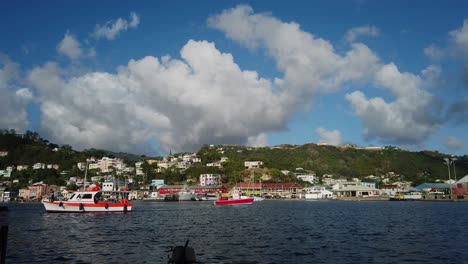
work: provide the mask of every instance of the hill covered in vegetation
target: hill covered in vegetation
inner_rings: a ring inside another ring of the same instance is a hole
[[[285,175],[280,171],[285,170],[293,172],[300,168],[305,171],[313,172],[319,177],[325,174],[329,174],[335,177],[351,179],[356,178],[362,179],[370,175],[378,176],[393,175],[399,175],[394,180],[412,181],[414,185],[424,182],[431,182],[448,179],[448,169],[443,159],[450,155],[432,151],[411,152],[393,147],[387,147],[377,150],[369,150],[351,147],[320,146],[313,143],[303,145],[284,145],[272,147],[263,147],[257,148],[233,145],[210,146],[205,145],[197,152],[197,156],[202,159],[202,164],[196,163],[185,170],[179,170],[174,167],[159,173],[155,172],[156,165],[145,163],[143,169],[146,175],[144,182],[147,183],[156,178],[165,179],[168,184],[184,182],[188,179],[196,181],[201,173],[221,173],[223,183],[230,184],[237,182],[254,174],[256,179],[265,174],[269,175],[272,182],[298,181],[291,175]],[[55,164],[59,165],[60,170],[32,170],[15,174],[15,178],[23,178],[23,185],[28,180],[41,180],[46,183],[55,184],[63,183],[66,177],[78,176],[83,173],[76,168],[76,163],[85,161],[89,157],[101,158],[105,156],[113,158],[121,158],[132,167],[135,161],[151,159],[149,157],[123,153],[117,153],[104,150],[92,149],[81,151],[74,150],[68,145],[59,146],[40,137],[36,132],[28,131],[24,134],[19,135],[12,130],[0,130],[0,151],[8,151],[8,155],[0,158],[0,169],[4,169],[8,166],[17,165],[27,165],[31,166],[36,163]],[[468,155],[458,157],[455,164],[457,177],[460,178],[468,174]],[[250,171],[244,169],[244,161],[261,161],[265,164],[261,170]],[[222,157],[228,157],[227,162],[223,162],[222,168],[206,167],[207,163],[220,161]],[[454,178],[453,166],[451,166],[452,179]],[[59,173],[66,171],[66,175]],[[181,156],[176,154],[172,156]]]
[[[222,157],[228,157],[229,161],[225,164],[225,168],[230,168],[232,173],[243,170],[243,161],[264,161],[264,167],[274,174],[281,170],[294,171],[298,168],[316,173],[316,175],[330,174],[336,177],[362,179],[370,175],[381,176],[391,173],[399,175],[398,180],[411,181],[415,184],[448,179],[448,169],[443,159],[450,156],[438,152],[428,151],[412,152],[392,147],[386,147],[380,150],[369,150],[350,147],[320,146],[315,144],[307,144],[303,145],[285,145],[273,147],[255,148],[236,146],[219,146],[213,147],[205,146],[197,153],[204,163],[218,160]],[[457,157],[455,166],[458,179],[468,174],[468,156]],[[451,167],[452,178],[454,178],[453,167]]]

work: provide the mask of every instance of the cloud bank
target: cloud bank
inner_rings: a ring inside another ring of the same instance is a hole
[[[146,56],[140,59],[130,60],[127,65],[120,66],[115,73],[92,71],[82,74],[71,73],[55,62],[49,62],[28,71],[26,81],[32,91],[15,89],[16,109],[25,109],[19,98],[31,100],[33,96],[41,110],[40,133],[53,142],[64,142],[79,149],[92,147],[124,151],[134,151],[136,147],[156,141],[163,150],[186,151],[196,150],[203,144],[245,144],[259,146],[268,145],[266,133],[285,130],[292,115],[300,110],[318,94],[333,93],[350,86],[365,84],[390,94],[390,99],[378,97],[370,98],[362,91],[350,91],[346,96],[355,114],[363,123],[365,137],[391,143],[419,144],[441,125],[433,96],[424,89],[427,80],[437,72],[436,68],[427,69],[423,76],[402,72],[392,63],[384,64],[376,54],[364,44],[355,42],[357,37],[368,34],[377,36],[378,30],[369,25],[366,30],[352,29],[352,42],[345,53],[337,52],[331,42],[302,30],[299,24],[284,22],[269,14],[255,13],[250,6],[241,5],[207,18],[208,26],[224,33],[226,37],[250,49],[263,49],[275,62],[278,70],[283,75],[273,79],[264,79],[255,71],[242,70],[231,54],[220,51],[213,42],[190,40],[180,49],[180,58]],[[128,21],[120,18],[95,27],[94,37],[112,40],[122,32],[139,25],[139,17],[133,12]],[[66,55],[73,60],[83,55],[77,40],[67,33],[58,46],[58,52]],[[328,144],[340,144],[340,131],[328,131],[320,128],[316,131]],[[17,118],[16,127],[24,127],[28,120],[15,113]],[[8,80],[0,80],[0,89],[13,90]]]
[[[301,30],[297,23],[285,23],[267,14],[255,14],[250,6],[240,6],[224,11],[220,14],[212,17],[208,21],[208,25],[225,33],[227,37],[250,48],[256,48],[263,47],[276,61],[278,70],[284,73],[284,78],[281,86],[282,90],[281,99],[282,106],[288,109],[294,108],[294,105],[303,104],[314,95],[318,93],[335,92],[350,83],[367,83],[388,91],[393,95],[394,101],[387,101],[383,98],[367,98],[362,91],[357,91],[347,94],[346,98],[351,104],[356,114],[361,120],[364,126],[364,136],[369,139],[377,139],[387,143],[404,144],[419,144],[440,126],[440,119],[432,109],[435,103],[432,95],[423,89],[423,82],[420,76],[409,73],[401,73],[394,63],[382,64],[376,54],[371,51],[367,46],[361,43],[354,43],[346,54],[341,56],[335,51],[333,45],[328,41]],[[352,29],[348,32],[349,39],[354,41],[357,36],[366,34],[377,35],[379,30],[371,26]]]
[[[79,148],[91,146],[114,149],[130,150],[133,145],[140,144],[152,139],[158,141],[164,150],[194,150],[204,143],[247,143],[264,144],[265,138],[262,132],[286,128],[287,113],[279,106],[279,97],[273,93],[272,84],[269,80],[259,78],[256,72],[242,71],[234,61],[232,55],[219,52],[211,42],[190,40],[181,50],[181,60],[166,57],[158,58],[149,56],[139,60],[131,60],[127,66],[121,66],[116,74],[94,72],[71,78],[64,74],[56,63],[50,63],[33,69],[28,76],[29,83],[38,91],[42,114],[41,127],[52,139],[61,142],[67,142]]]
[[[20,70],[18,64],[11,62],[9,58],[1,54],[0,55],[0,114],[0,129],[14,129],[19,132],[25,130],[29,123],[26,110],[27,103],[32,99],[32,94],[29,89],[20,87],[18,83],[20,76]]]

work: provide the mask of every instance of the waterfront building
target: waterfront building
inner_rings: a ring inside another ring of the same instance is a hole
[[[240,192],[248,196],[253,195],[257,196],[261,196],[262,194],[262,184],[260,183],[241,183],[240,186]]]
[[[198,185],[200,186],[190,186],[189,185],[188,190],[190,193],[199,194],[205,194],[210,193],[214,194],[219,192],[224,193],[225,193],[228,191],[224,186],[220,185],[214,185],[204,186]]]
[[[263,183],[262,186],[262,193],[266,195],[285,197],[287,196],[296,195],[301,192],[302,192],[302,186],[296,183]]]
[[[24,201],[28,201],[29,199],[29,189],[27,188],[23,188],[18,190],[18,198],[22,199]]]
[[[366,182],[354,181],[352,182],[348,181],[345,181],[341,182],[336,182],[332,187],[333,190],[338,190],[344,188],[342,187],[355,186],[363,186],[367,187],[371,189],[376,189],[376,184],[373,182]]]
[[[333,192],[330,191],[325,188],[327,187],[321,186],[314,186],[312,187],[308,187],[303,189],[304,195],[302,196],[306,199],[328,199],[333,197]]]
[[[161,185],[163,186],[159,186],[159,188],[158,188],[160,196],[164,196],[168,195],[177,194],[183,190],[184,189],[184,185]]]
[[[380,190],[363,185],[344,185],[346,186],[342,186],[338,189],[334,189],[334,193],[335,193],[337,197],[364,197],[362,198],[371,197],[375,197],[380,196]]]
[[[165,183],[164,179],[152,179],[151,186],[158,188],[160,186],[165,184]]]
[[[29,186],[28,187],[29,191],[28,198],[27,196],[25,200],[30,200],[39,201],[48,194],[49,189],[47,184],[34,184]]]
[[[468,175],[465,176],[456,182],[457,188],[461,188],[468,189]]]
[[[410,182],[396,182],[392,184],[386,184],[382,186],[381,185],[382,194],[392,196],[396,195],[397,193],[406,192],[412,189],[411,184]]]

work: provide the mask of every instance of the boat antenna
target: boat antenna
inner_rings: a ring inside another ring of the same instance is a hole
[[[86,183],[87,177],[88,163],[88,159],[86,159],[85,173],[83,185],[83,191],[86,191]]]

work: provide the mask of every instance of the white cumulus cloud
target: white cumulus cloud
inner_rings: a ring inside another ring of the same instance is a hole
[[[279,97],[273,93],[272,84],[269,80],[259,78],[256,72],[242,71],[234,61],[232,55],[220,52],[211,42],[190,40],[181,50],[182,60],[172,59],[168,57],[158,58],[149,56],[139,60],[131,60],[127,66],[121,66],[116,74],[93,72],[71,78],[62,73],[57,64],[50,63],[32,70],[29,75],[29,82],[39,91],[42,116],[41,124],[42,134],[48,135],[52,141],[67,142],[78,148],[90,146],[110,149],[131,150],[133,146],[152,140],[158,141],[164,150],[193,150],[205,143],[215,144],[228,143],[247,143],[264,144],[266,137],[261,134],[265,131],[284,129],[288,113],[279,106]]]
[[[96,25],[92,36],[97,39],[101,38],[105,38],[108,40],[113,40],[122,32],[126,31],[130,28],[137,28],[140,22],[140,17],[136,13],[132,12],[130,15],[130,19],[128,20],[121,18],[116,19],[118,20],[112,20],[107,22],[103,25]]]
[[[336,145],[334,146],[341,144],[341,134],[339,130],[336,130],[328,131],[321,127],[320,127],[315,130],[316,132],[319,136],[320,137],[318,143],[325,143],[331,145]]]
[[[430,59],[435,60],[443,58],[445,56],[445,52],[441,49],[436,46],[435,44],[431,44],[431,45],[423,49],[423,53]]]
[[[60,53],[67,56],[68,57],[72,60],[76,60],[80,58],[83,54],[83,52],[80,44],[78,40],[72,35],[67,32],[64,37],[60,42],[58,45],[57,50]]]
[[[441,122],[438,116],[433,110],[435,105],[433,96],[429,93],[421,88],[423,82],[419,76],[408,73],[401,73],[394,64],[388,64],[382,66],[375,76],[374,83],[378,86],[391,92],[395,99],[393,102],[387,102],[382,98],[377,97],[369,99],[360,91],[356,91],[346,95],[346,99],[350,102],[356,113],[363,123],[365,128],[364,132],[365,138],[377,138],[384,142],[393,143],[416,144],[420,143],[440,126]]]
[[[452,136],[449,136],[445,138],[444,142],[447,148],[451,150],[459,150],[464,148],[464,141],[461,140],[457,138]]]
[[[29,123],[27,116],[26,107],[27,102],[30,100],[28,93],[28,91],[23,88],[17,89],[20,72],[18,64],[12,62],[4,55],[0,54],[0,114],[0,129],[14,129],[17,131],[24,131],[27,127]]]
[[[358,91],[348,94],[346,97],[365,126],[364,135],[368,138],[377,138],[385,142],[396,143],[420,143],[438,127],[438,117],[433,108],[433,96],[422,88],[424,84],[420,76],[409,73],[401,73],[395,64],[382,64],[376,54],[365,45],[361,43],[352,44],[350,50],[344,55],[338,54],[331,43],[301,30],[299,25],[295,23],[285,23],[268,14],[256,14],[250,6],[241,5],[224,11],[220,14],[208,18],[208,25],[225,33],[227,37],[251,48],[265,48],[270,56],[274,58],[277,64],[277,68],[285,75],[279,84],[281,91],[281,105],[287,109],[292,109],[309,101],[317,93],[335,92],[350,83],[367,83],[389,91],[394,96],[394,101],[377,97],[368,100],[363,93]],[[349,36],[350,41],[363,34],[378,35],[378,29],[371,25],[351,30]]]
[[[468,88],[468,19],[466,19],[463,23],[462,27],[458,29],[449,32],[450,37],[452,42],[454,43],[456,48],[462,55],[464,59],[464,68],[461,75],[461,78],[466,88]]]
[[[380,31],[376,26],[372,25],[365,25],[358,27],[352,28],[348,30],[345,36],[345,40],[350,43],[355,42],[358,37],[365,36],[378,37]]]
[[[452,41],[461,49],[468,55],[468,19],[465,19],[463,23],[462,27],[458,29],[449,32]]]

